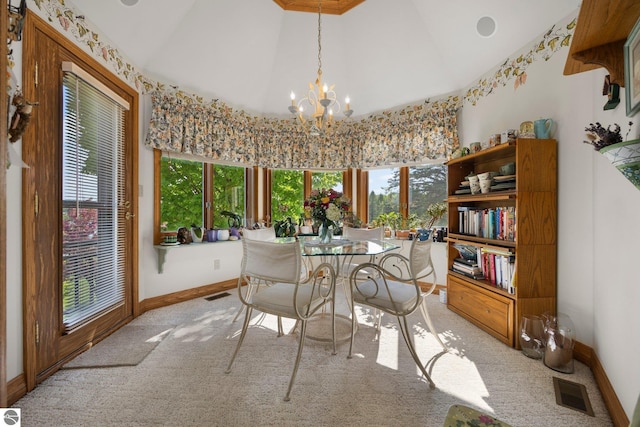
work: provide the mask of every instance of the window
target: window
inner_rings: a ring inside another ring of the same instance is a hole
[[[331,189],[339,192],[343,192],[343,171],[338,171],[336,172],[312,172],[312,190]]]
[[[429,206],[435,203],[441,203],[447,198],[446,187],[447,166],[440,164],[438,165],[429,165],[413,167],[409,167],[409,193],[408,197],[409,203],[408,210],[408,214],[416,219],[418,223],[426,222],[425,212]],[[440,219],[433,225],[438,226],[446,226],[447,220],[446,216]]]
[[[204,163],[162,156],[161,162],[161,197],[160,204],[162,229],[168,231],[175,231],[184,226],[188,226],[192,224],[203,225],[204,203],[203,185],[204,179]]]
[[[271,223],[291,217],[294,222],[303,217],[304,191],[304,172],[292,170],[272,170],[271,201]]]
[[[131,202],[124,199],[124,151],[125,147],[124,128],[124,114],[129,105],[74,64],[63,63],[62,108],[63,112],[62,189],[62,321],[67,331],[75,329],[110,309],[124,304],[125,288],[124,268],[125,264],[125,234],[127,217],[118,210],[122,208],[128,209]]]
[[[400,168],[393,168],[391,169],[378,169],[368,171],[369,178],[368,211],[368,222],[370,223],[374,220],[381,214],[400,211],[400,180],[399,178]]]
[[[193,224],[207,228],[229,228],[228,218],[220,213],[224,211],[232,212],[245,218],[245,179],[246,169],[242,167],[212,164],[194,160],[173,157],[169,154],[163,154],[160,160],[160,227],[163,232],[174,232],[181,227],[189,227]]]
[[[246,220],[245,199],[245,168],[241,167],[220,165],[214,165],[213,178],[213,204],[212,208],[214,221],[213,222],[214,228],[229,228],[228,218],[222,215],[221,212],[226,211],[237,214]]]
[[[368,207],[369,211],[368,222],[370,223],[376,219],[382,214],[397,213],[404,218],[404,225],[397,224],[404,228],[417,227],[428,222],[426,211],[431,204],[443,202],[446,198],[446,166],[441,164],[373,170],[368,171],[369,181]],[[438,226],[445,226],[447,222],[446,216],[434,224]]]

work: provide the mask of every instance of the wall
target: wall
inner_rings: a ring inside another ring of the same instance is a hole
[[[550,117],[558,124],[553,136],[558,142],[558,311],[568,314],[576,326],[577,339],[595,350],[629,418],[640,391],[640,366],[636,356],[640,351],[640,292],[637,268],[637,243],[640,239],[640,227],[636,226],[640,204],[640,192],[600,154],[582,142],[585,138],[584,128],[597,120],[606,125],[616,123],[628,130],[624,96],[615,111],[602,111],[607,98],[601,94],[606,71],[602,69],[565,77],[563,71],[568,49],[562,49],[547,60],[538,59],[527,68],[526,82],[515,89],[515,80],[495,88],[491,94],[479,99],[475,106],[465,101],[460,113],[459,130],[461,145],[468,146],[471,142],[487,140],[489,135],[510,128],[518,128],[523,121]],[[639,125],[635,124],[629,138],[638,134]],[[635,122],[640,121],[640,115],[633,118]],[[511,57],[517,57],[523,52],[517,52]],[[485,76],[490,79],[493,71]]]
[[[640,207],[640,193],[600,155],[581,142],[584,137],[584,127],[597,119],[604,123],[626,123],[623,100],[616,110],[605,112],[601,110],[606,100],[600,93],[605,72],[601,70],[570,76],[562,76],[567,48],[560,50],[547,61],[535,60],[527,70],[528,79],[515,90],[513,79],[505,87],[498,85],[490,94],[479,99],[475,106],[465,102],[459,117],[460,142],[465,145],[486,139],[489,134],[518,126],[522,121],[551,116],[557,123],[555,134],[559,151],[558,242],[558,309],[571,317],[576,325],[578,340],[594,348],[628,416],[631,414],[640,390],[640,366],[635,355],[640,354],[640,300],[637,271],[634,264],[637,244],[640,239],[640,228],[635,225]],[[153,154],[141,144],[139,156],[139,176],[140,194],[138,216],[140,222],[139,287],[141,300],[237,277],[239,267],[235,262],[240,253],[238,243],[213,244],[178,249],[168,254],[164,274],[158,274],[156,253],[151,244],[153,232]],[[22,373],[22,348],[21,169],[13,165],[7,172],[7,378],[13,379]],[[140,104],[140,142],[144,141],[150,113],[148,98],[142,96]],[[444,282],[443,257],[434,252],[439,284]],[[15,73],[20,76],[21,49],[19,43],[14,43]],[[213,259],[222,259],[220,270],[213,270]],[[13,146],[20,152],[20,141]],[[30,0],[29,7],[37,11]]]

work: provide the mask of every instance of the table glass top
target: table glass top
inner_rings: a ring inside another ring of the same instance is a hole
[[[400,248],[397,244],[383,240],[359,240],[336,237],[328,244],[322,244],[317,237],[308,237],[299,237],[300,244],[302,245],[302,255],[307,256],[340,255],[377,255],[392,250]],[[279,238],[275,241],[286,242],[290,242],[293,238]]]

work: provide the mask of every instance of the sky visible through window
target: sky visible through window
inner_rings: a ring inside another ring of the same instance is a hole
[[[369,192],[373,192],[376,194],[384,194],[383,187],[388,187],[388,180],[393,177],[393,169],[376,169],[374,170],[369,170]]]

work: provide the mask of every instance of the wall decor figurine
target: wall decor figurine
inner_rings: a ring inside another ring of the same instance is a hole
[[[11,119],[8,132],[9,134],[9,141],[13,143],[21,138],[30,120],[33,110],[33,106],[38,104],[36,103],[30,103],[25,99],[19,90],[13,97],[12,104],[16,109]]]

